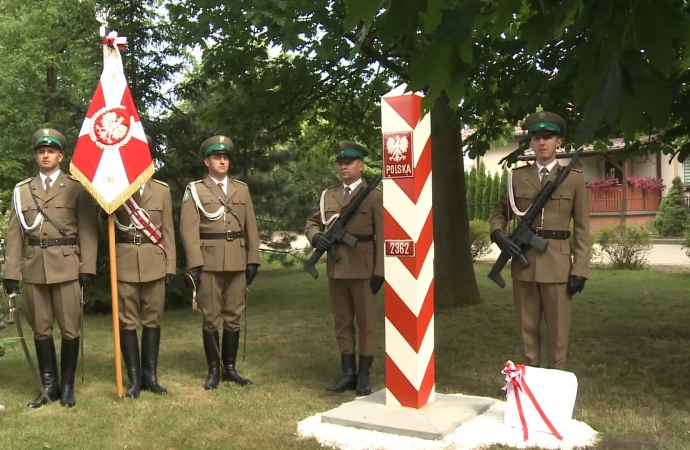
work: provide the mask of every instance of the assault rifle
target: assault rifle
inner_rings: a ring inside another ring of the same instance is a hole
[[[527,211],[520,221],[519,224],[510,236],[510,240],[520,247],[521,253],[517,260],[522,268],[527,268],[530,264],[524,256],[525,250],[530,246],[535,248],[543,252],[548,248],[548,241],[534,234],[530,228],[531,225],[542,211],[543,207],[550,198],[559,185],[564,181],[574,166],[584,148],[582,147],[574,153],[569,164],[565,167],[559,167],[557,174],[556,180],[549,180],[539,192]],[[505,282],[500,274],[502,270],[511,258],[509,254],[502,251],[487,277],[495,282],[501,288],[505,288]]]
[[[338,261],[340,257],[335,249],[336,245],[343,243],[351,247],[355,247],[358,241],[357,237],[353,236],[345,230],[345,226],[357,210],[368,194],[378,185],[382,178],[380,173],[371,183],[364,187],[355,195],[351,197],[350,201],[343,209],[338,217],[332,224],[324,234],[324,236],[330,243],[328,254],[334,261]],[[310,274],[315,280],[319,276],[315,266],[323,254],[324,250],[315,249],[307,262],[303,266],[304,270]],[[376,238],[383,239],[382,235]]]

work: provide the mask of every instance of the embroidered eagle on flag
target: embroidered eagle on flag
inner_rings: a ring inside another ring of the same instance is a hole
[[[73,158],[70,164],[70,172],[85,188],[108,214],[112,214],[121,205],[152,176],[155,171],[148,143],[125,77],[120,50],[122,43],[115,32],[111,32],[103,41],[106,54],[102,73],[80,131]]]

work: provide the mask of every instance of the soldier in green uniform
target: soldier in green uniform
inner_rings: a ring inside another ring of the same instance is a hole
[[[162,181],[151,179],[142,185],[127,202],[115,211],[116,239],[116,262],[117,266],[120,340],[122,354],[128,374],[129,384],[125,395],[130,398],[138,398],[141,390],[148,390],[156,394],[166,394],[167,390],[158,383],[157,372],[162,317],[166,290],[174,280],[176,269],[176,251],[170,187]],[[141,356],[140,360],[137,330],[140,323],[142,327]],[[147,141],[152,145],[151,137],[147,135]]]
[[[548,249],[543,252],[529,246],[524,255],[530,264],[524,269],[514,260],[520,253],[519,247],[510,240],[506,228],[512,213],[519,218],[523,216],[546,181],[556,179],[559,165],[556,159],[556,150],[561,146],[566,127],[565,121],[558,115],[548,112],[539,112],[529,116],[525,123],[531,139],[531,147],[536,156],[536,163],[516,168],[510,174],[508,193],[504,193],[491,219],[491,239],[500,249],[512,256],[511,273],[513,284],[513,293],[523,355],[526,364],[539,367],[541,359],[541,319],[545,319],[547,331],[547,368],[563,369],[566,361],[573,295],[582,291],[589,274],[589,265],[591,245],[589,218],[589,199],[582,168],[574,168],[544,206],[542,213],[531,226],[533,232],[549,241]],[[569,243],[571,218],[574,224],[573,246]]]
[[[341,258],[337,263],[328,256],[327,267],[329,293],[337,341],[341,356],[342,375],[336,383],[327,387],[327,391],[338,392],[355,389],[358,395],[371,394],[370,371],[377,345],[378,303],[376,295],[384,283],[383,212],[383,197],[380,189],[374,189],[359,206],[357,212],[345,226],[349,233],[359,238],[358,243],[354,248],[343,245],[336,249]],[[329,250],[329,241],[324,237],[323,233],[341,210],[349,203],[349,199],[366,185],[362,177],[367,148],[354,142],[340,141],[333,147],[342,183],[325,189],[321,195],[319,211],[307,220],[305,230],[306,237],[314,247],[324,251]],[[359,370],[357,369],[355,348],[356,336],[354,321],[356,317],[359,331]]]
[[[27,320],[33,331],[41,381],[51,401],[59,401],[64,406],[71,407],[75,405],[74,380],[78,359],[81,321],[81,297],[80,288],[90,283],[96,273],[97,233],[97,217],[94,201],[76,179],[61,172],[59,167],[66,144],[65,136],[53,129],[39,129],[33,136],[32,140],[40,175],[20,182],[14,188],[6,242],[6,264],[3,274],[4,289],[8,293],[16,291],[22,278],[24,299]],[[55,318],[59,325],[61,333],[61,373],[58,377],[57,360],[52,332]],[[34,409],[42,406],[49,401],[40,395],[27,405]]]
[[[202,143],[201,151],[209,175],[204,179],[192,182],[186,187],[181,212],[180,229],[182,241],[186,254],[188,271],[198,289],[198,306],[203,311],[204,323],[202,332],[204,349],[208,367],[208,374],[204,386],[207,390],[216,388],[220,382],[219,356],[221,352],[224,381],[229,380],[243,386],[251,384],[250,380],[239,375],[236,370],[236,358],[240,336],[240,318],[246,306],[246,292],[257,273],[260,263],[258,227],[248,187],[244,182],[229,178],[227,174],[230,167],[230,155],[233,148],[232,140],[224,136],[213,136]],[[218,326],[222,322],[223,334],[221,351]]]

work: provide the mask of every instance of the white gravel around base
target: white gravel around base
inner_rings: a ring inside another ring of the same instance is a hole
[[[523,441],[523,430],[508,427],[503,422],[507,402],[496,400],[495,404],[484,413],[458,427],[455,431],[449,434],[442,440],[428,440],[336,425],[321,422],[321,414],[314,415],[298,423],[297,435],[302,439],[314,438],[323,446],[343,450],[405,449],[426,450],[454,449],[459,450],[478,450],[492,445],[499,444],[520,448],[537,447],[547,449],[570,450],[580,449],[598,442],[597,432],[584,423],[573,420],[570,429],[562,431],[564,439],[560,441],[549,433],[530,432],[528,441]]]

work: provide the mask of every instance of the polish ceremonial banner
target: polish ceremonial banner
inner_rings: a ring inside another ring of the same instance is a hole
[[[120,51],[125,40],[112,32],[103,39],[104,51],[104,68],[79,134],[73,158],[70,164],[70,172],[85,188],[108,214],[112,214],[121,205],[154,174],[154,166],[145,133],[131,96],[124,72]]]

